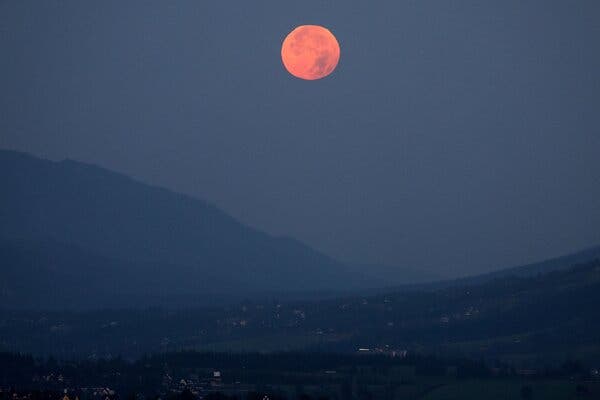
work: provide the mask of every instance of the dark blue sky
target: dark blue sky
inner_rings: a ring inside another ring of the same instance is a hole
[[[543,0],[488,2],[464,0],[356,1],[21,1],[0,1],[0,147],[21,150],[52,159],[70,158],[98,164],[149,182],[207,199],[246,223],[275,234],[290,235],[345,261],[403,265],[429,269],[450,275],[477,272],[545,258],[600,243],[600,3],[596,0],[560,1]],[[327,79],[309,83],[287,75],[279,59],[280,43],[291,29],[300,24],[321,24],[334,31],[343,51],[337,71]]]

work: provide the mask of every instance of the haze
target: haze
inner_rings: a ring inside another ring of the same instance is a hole
[[[271,1],[235,2],[161,1],[117,2],[45,2],[17,1],[0,3],[0,148],[15,149],[54,159],[72,158],[126,173],[139,179],[208,200],[245,223],[274,234],[293,236],[342,261],[358,264],[378,263],[427,269],[448,277],[469,274],[544,259],[600,243],[600,54],[598,50],[600,3],[594,0],[573,2],[545,0],[484,3],[477,1],[436,1],[372,2],[344,0],[291,2]],[[333,76],[311,83],[296,80],[284,70],[279,57],[281,42],[292,27],[305,23],[328,25],[337,35],[345,55]]]

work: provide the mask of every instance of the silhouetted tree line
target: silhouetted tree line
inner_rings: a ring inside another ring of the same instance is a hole
[[[74,383],[83,384],[105,384],[112,387],[127,386],[133,389],[137,387],[143,389],[157,385],[166,371],[173,373],[189,371],[200,368],[226,370],[230,379],[242,380],[255,384],[267,384],[276,380],[287,379],[286,383],[302,385],[301,374],[284,374],[290,377],[282,377],[282,372],[312,373],[343,368],[351,374],[367,369],[374,375],[383,375],[390,367],[401,366],[412,366],[417,376],[442,376],[448,373],[449,368],[453,369],[457,378],[484,378],[492,376],[492,370],[485,362],[463,358],[444,358],[433,356],[411,355],[404,358],[379,355],[363,355],[320,353],[226,353],[178,352],[146,356],[134,361],[127,361],[120,358],[92,360],[57,360],[53,358],[37,359],[29,355],[10,353],[0,353],[0,383],[3,387],[16,386],[20,387],[33,385],[33,377],[38,377],[38,382],[41,386],[45,380],[39,378],[45,375],[59,372]],[[539,373],[547,377],[570,377],[585,374],[587,369],[580,361],[569,360],[558,367],[544,370]],[[505,366],[503,375],[514,375],[515,371]],[[340,379],[335,374],[330,377],[320,376],[321,380]]]

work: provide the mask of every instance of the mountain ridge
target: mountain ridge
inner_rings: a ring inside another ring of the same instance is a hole
[[[318,291],[377,286],[377,280],[367,276],[349,272],[343,264],[293,238],[270,235],[243,224],[208,202],[162,188],[145,184],[124,175],[93,165],[70,160],[50,161],[11,151],[0,151],[0,184],[3,188],[0,198],[0,237],[27,239],[31,243],[49,241],[79,247],[87,252],[120,262],[124,270],[134,265],[162,265],[182,277],[178,287],[172,287],[174,292],[196,293],[198,287],[190,282],[211,278],[207,287],[216,291],[237,293]],[[161,275],[168,277],[168,272]]]
[[[101,265],[101,259],[109,265],[118,265],[129,281],[121,284],[130,293],[153,295],[152,290],[167,296],[197,296],[199,292],[213,295],[230,293],[235,299],[258,293],[316,293],[326,297],[355,293],[380,293],[391,290],[426,290],[484,282],[503,276],[527,276],[559,269],[600,257],[600,246],[533,264],[503,269],[489,273],[452,280],[432,281],[414,270],[388,267],[380,271],[339,262],[293,238],[285,236],[273,236],[241,223],[209,202],[163,188],[146,184],[130,177],[98,166],[73,160],[49,161],[20,152],[0,150],[0,239],[23,240],[25,253],[38,251],[49,243],[55,243],[67,271],[74,266],[72,260],[82,256],[91,265]],[[393,269],[396,280],[410,275],[410,283],[395,282],[389,273]],[[155,276],[155,280],[131,277],[135,273]],[[15,251],[3,243],[5,250],[14,255]],[[40,271],[50,272],[42,265],[37,265]],[[50,250],[47,257],[55,257]],[[43,263],[43,257],[34,262]],[[68,255],[69,249],[76,254]]]

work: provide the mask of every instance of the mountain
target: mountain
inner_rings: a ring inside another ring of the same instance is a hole
[[[479,284],[505,278],[523,278],[534,277],[538,275],[556,271],[568,269],[575,265],[590,262],[600,258],[600,246],[595,246],[562,256],[542,261],[519,266],[506,268],[491,272],[452,280],[447,280],[422,284],[410,285],[404,287],[415,289],[438,289],[448,287],[460,287]]]
[[[558,270],[568,269],[574,265],[586,263],[596,259],[600,259],[600,246],[596,246],[585,249],[566,255],[538,262],[505,269],[469,278],[472,283],[489,281],[495,279],[507,277],[531,277],[539,274],[543,274]]]
[[[384,266],[345,265],[291,238],[275,237],[244,225],[207,202],[136,181],[126,176],[95,166],[70,160],[55,162],[41,159],[19,152],[0,150],[0,299],[6,307],[96,306],[207,305],[227,300],[232,301],[259,296],[282,299],[319,298],[346,295],[358,290],[366,295],[393,290],[399,291],[428,290],[481,283],[506,276],[527,276],[562,268],[600,256],[600,247],[544,262],[456,280],[416,283],[436,280],[436,276],[425,271]]]
[[[194,295],[205,292],[237,295],[241,296],[259,292],[284,292],[345,290],[378,285],[379,281],[349,270],[340,263],[294,239],[269,235],[244,225],[207,202],[135,181],[129,177],[94,166],[70,160],[54,162],[11,151],[0,151],[0,238],[10,239],[2,248],[14,254],[37,254],[38,279],[58,280],[70,275],[69,286],[77,286],[76,277],[97,277],[100,269],[112,284],[131,292],[146,293],[152,289],[161,294]],[[115,294],[109,283],[105,283],[105,293]],[[58,261],[50,267],[40,264],[52,259]],[[79,283],[84,288],[94,283],[84,279]],[[10,240],[19,240],[18,246]]]
[[[50,240],[32,240],[0,238],[0,259],[2,263],[0,270],[0,298],[3,308],[27,308],[38,309],[53,308],[78,309],[93,308],[167,306],[197,306],[216,305],[228,299],[222,291],[230,284],[222,276],[208,272],[199,281],[185,282],[196,273],[195,268],[153,263],[137,263],[109,258],[71,244],[66,244]],[[230,301],[238,301],[239,297],[232,295]]]

